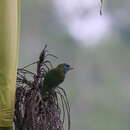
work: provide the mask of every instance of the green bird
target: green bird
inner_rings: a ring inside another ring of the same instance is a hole
[[[47,92],[48,91],[54,88],[55,88],[64,81],[66,73],[71,70],[73,69],[69,64],[63,63],[59,65],[55,68],[53,69],[50,70],[50,72],[49,70],[45,76],[42,84],[43,84],[41,88],[41,93]]]

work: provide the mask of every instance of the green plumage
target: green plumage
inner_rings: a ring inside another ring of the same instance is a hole
[[[57,66],[57,67],[51,70],[45,75],[44,80],[42,84],[43,84],[41,88],[41,91],[42,93],[50,90],[57,87],[57,86],[63,82],[65,78],[65,74],[71,69],[69,65],[64,63]]]

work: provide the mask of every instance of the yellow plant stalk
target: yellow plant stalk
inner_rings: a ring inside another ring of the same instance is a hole
[[[18,59],[18,54],[19,46],[18,48],[19,36],[19,0],[0,0],[0,127],[5,127],[12,126],[13,117],[14,107],[15,98],[16,80],[16,75]]]

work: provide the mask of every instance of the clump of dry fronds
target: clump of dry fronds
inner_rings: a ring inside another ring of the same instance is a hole
[[[64,123],[65,119],[68,119],[68,130],[70,130],[70,108],[66,93],[64,89],[58,86],[57,87],[56,89],[46,93],[44,96],[41,96],[40,89],[39,90],[40,84],[44,79],[45,74],[52,68],[52,64],[51,63],[48,59],[49,56],[57,58],[53,54],[49,54],[47,49],[47,45],[46,45],[41,53],[38,61],[28,65],[22,68],[19,68],[17,74],[17,79],[16,100],[14,118],[15,129],[18,130],[64,130]],[[37,65],[36,70],[36,72],[32,72],[28,69],[33,65]]]

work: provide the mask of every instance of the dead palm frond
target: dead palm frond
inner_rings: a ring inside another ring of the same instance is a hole
[[[56,58],[58,58],[54,55],[49,53],[47,49],[47,45],[46,44],[43,50],[40,55],[39,60],[26,66],[22,68],[19,68],[17,72],[17,82],[16,87],[17,85],[16,93],[16,97],[15,110],[14,117],[15,129],[18,130],[64,130],[64,123],[67,116],[68,122],[68,130],[70,130],[70,107],[68,99],[66,93],[64,89],[58,86],[54,89],[52,91],[48,92],[43,96],[41,96],[40,89],[39,89],[41,81],[45,80],[44,79],[45,74],[53,67],[51,61],[47,59],[50,56]],[[27,69],[33,65],[37,65],[37,69],[35,72],[31,72],[31,71]]]

